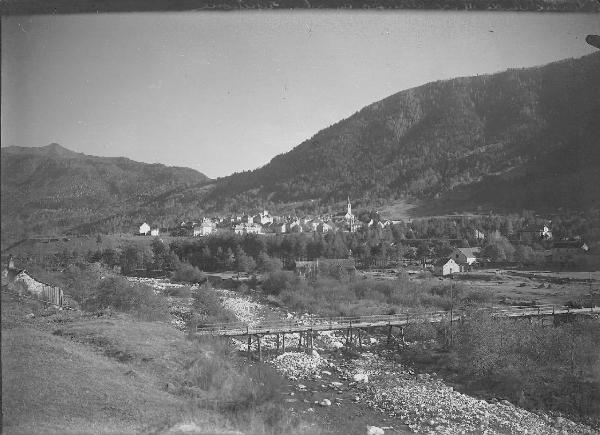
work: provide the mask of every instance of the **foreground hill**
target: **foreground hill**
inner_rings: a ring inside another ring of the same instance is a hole
[[[218,209],[260,203],[271,206],[296,201],[316,201],[326,205],[341,201],[350,195],[365,204],[379,200],[379,204],[402,198],[420,198],[425,213],[458,208],[466,210],[481,207],[519,210],[523,208],[552,209],[563,207],[580,209],[599,204],[600,198],[600,87],[600,53],[568,60],[540,67],[505,71],[497,74],[440,81],[398,93],[364,108],[352,116],[318,133],[289,152],[275,157],[267,165],[254,171],[240,173],[218,180],[216,187],[207,197],[206,207]]]
[[[124,158],[111,158],[91,156],[71,151],[57,144],[37,148],[9,147],[1,148],[1,180],[3,237],[6,229],[19,232],[40,233],[52,228],[68,228],[77,224],[113,214],[122,214],[130,210],[136,210],[155,198],[170,192],[206,183],[209,179],[203,174],[188,168],[169,167],[159,164],[140,163]]]

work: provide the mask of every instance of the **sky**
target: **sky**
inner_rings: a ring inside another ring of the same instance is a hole
[[[595,50],[583,41],[588,33],[600,34],[600,14],[413,11],[260,11],[252,12],[135,13],[121,14],[2,17],[1,146],[42,146],[55,142],[74,151],[101,156],[124,156],[142,162],[191,167],[214,178],[262,166],[277,154],[286,152],[318,132],[370,104],[402,90],[437,80],[495,72],[509,68],[539,65],[564,58],[579,57]]]

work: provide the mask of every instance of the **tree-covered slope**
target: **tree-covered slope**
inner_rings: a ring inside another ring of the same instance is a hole
[[[2,231],[19,229],[31,233],[39,233],[51,228],[67,228],[80,223],[137,208],[159,196],[207,182],[208,178],[203,174],[188,168],[169,167],[159,164],[148,164],[136,162],[125,158],[110,158],[91,156],[70,151],[56,144],[37,148],[9,147],[1,148]]]
[[[600,198],[596,169],[600,161],[600,53],[577,59],[566,60],[540,67],[507,71],[496,74],[436,82],[401,92],[366,107],[347,119],[321,131],[289,152],[275,157],[264,167],[218,180],[216,188],[207,198],[207,207],[223,208],[236,202],[266,201],[276,203],[317,199],[327,203],[339,201],[349,195],[367,200],[415,197],[424,200],[452,201],[453,196],[460,200],[456,204],[475,206],[468,200],[489,200],[502,207],[515,198],[522,202],[555,207],[586,205],[593,197]],[[512,192],[525,184],[525,191]]]

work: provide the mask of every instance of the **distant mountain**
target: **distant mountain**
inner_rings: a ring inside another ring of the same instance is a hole
[[[51,229],[65,230],[80,224],[116,214],[121,215],[140,208],[157,197],[191,187],[205,184],[210,181],[204,174],[188,168],[168,167],[164,165],[140,163],[122,157],[112,158],[91,156],[69,150],[57,144],[52,144],[38,148],[12,147],[1,147],[1,188],[3,241],[6,231],[34,234],[44,233]]]
[[[363,204],[384,204],[402,198],[418,199],[422,213],[483,208],[511,210],[572,208],[581,209],[600,206],[600,53],[534,68],[509,70],[501,73],[434,82],[398,93],[364,108],[355,114],[319,132],[287,153],[276,156],[265,167],[216,180],[216,187],[207,196],[204,207],[211,209],[243,208],[258,204],[275,208],[286,203],[321,204],[322,207],[342,201],[349,195]]]

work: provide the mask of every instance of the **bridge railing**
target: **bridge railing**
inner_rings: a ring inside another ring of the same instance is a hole
[[[269,320],[258,323],[233,322],[225,323],[198,324],[196,328],[197,332],[206,332],[204,333],[227,331],[239,331],[243,332],[292,329],[305,327],[330,325],[333,327],[338,327],[364,324],[383,323],[390,323],[404,320],[409,321],[420,317],[424,318],[447,315],[448,313],[444,311],[432,311],[428,312],[418,311],[409,311],[390,315],[383,315],[324,317],[315,317],[300,319]]]

